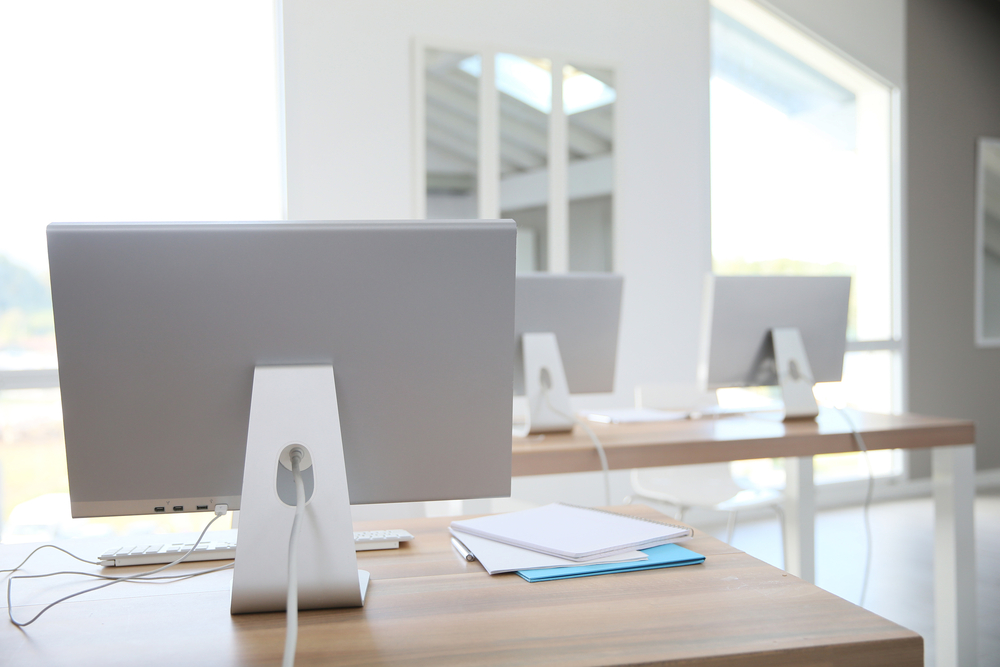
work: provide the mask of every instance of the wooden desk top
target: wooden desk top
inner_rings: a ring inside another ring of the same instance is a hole
[[[465,561],[451,549],[446,530],[449,517],[358,524],[357,529],[405,527],[417,538],[398,550],[358,553],[359,565],[372,574],[365,608],[301,612],[297,665],[368,665],[372,664],[461,665],[528,664],[549,665],[650,664],[716,667],[747,664],[774,667],[809,664],[921,666],[923,661],[922,637],[701,533],[684,545],[708,557],[703,565],[530,584],[514,574],[488,576],[478,563]],[[9,665],[278,665],[281,659],[286,618],[280,613],[229,616],[230,571],[171,584],[120,584],[57,606],[23,632],[8,623],[0,623],[0,664]],[[23,620],[39,610],[41,605],[81,586],[78,577],[69,586],[15,581],[15,616]],[[67,557],[51,554],[31,564],[30,573],[76,568]],[[0,567],[9,567],[34,545],[0,545]],[[72,550],[98,553],[110,540],[75,540]],[[651,517],[663,516],[648,507],[628,506],[616,510]]]
[[[705,419],[649,423],[617,424],[588,423],[604,446],[610,469],[620,469],[719,462],[761,458],[811,456],[822,454],[858,451],[845,418],[836,410],[822,409],[818,419],[783,422],[779,413],[766,413]],[[975,443],[975,427],[972,421],[907,414],[887,415],[847,410],[869,450],[923,448],[953,445],[966,445]],[[590,438],[577,426],[572,432],[513,439],[512,475],[517,476],[601,470],[600,461]]]

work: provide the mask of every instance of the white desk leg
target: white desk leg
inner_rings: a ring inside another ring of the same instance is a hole
[[[785,554],[785,569],[792,574],[808,582],[815,583],[815,492],[813,480],[813,457],[785,458],[786,482],[786,498],[784,540]]]
[[[936,667],[969,667],[977,664],[977,634],[974,514],[975,478],[975,445],[939,447],[933,450],[933,489],[935,505],[934,579],[936,658]]]

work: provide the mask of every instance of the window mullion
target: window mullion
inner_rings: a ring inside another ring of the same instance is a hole
[[[549,118],[548,172],[549,176],[548,191],[548,271],[555,273],[563,273],[569,271],[568,174],[568,126],[563,101],[563,69],[566,62],[554,58],[551,62],[552,80],[552,100]]]
[[[412,85],[413,133],[412,157],[413,161],[412,171],[413,183],[411,207],[414,220],[426,218],[427,201],[426,148],[427,135],[426,118],[427,99],[425,79],[426,75],[425,46],[421,40],[413,40],[411,57],[413,64]]]
[[[499,96],[496,85],[495,67],[496,55],[495,51],[487,50],[482,53],[482,63],[478,89],[479,101],[478,154],[478,217],[484,219],[497,219],[500,214],[499,194],[500,190],[499,119]]]
[[[883,350],[898,351],[902,349],[902,343],[898,340],[849,341],[848,340],[846,345],[846,352],[874,351]]]
[[[39,389],[54,388],[59,386],[58,370],[54,369],[31,369],[29,370],[0,370],[0,390],[23,389]]]

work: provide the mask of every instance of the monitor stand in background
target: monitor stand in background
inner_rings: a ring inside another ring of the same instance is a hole
[[[231,597],[231,613],[282,611],[286,606],[289,538],[295,511],[295,491],[287,453],[296,445],[306,451],[304,482],[312,476],[314,484],[306,484],[307,503],[300,527],[297,547],[298,609],[312,609],[363,606],[370,573],[357,569],[345,462],[333,367],[329,365],[303,366],[261,366],[255,367],[242,491],[241,514]]]
[[[778,383],[781,389],[784,406],[784,420],[807,419],[814,419],[819,413],[813,390],[813,377],[800,332],[797,327],[773,328],[771,333]]]
[[[524,427],[514,427],[514,435],[522,437],[531,434],[571,431],[574,425],[573,412],[570,403],[568,386],[558,345],[556,335],[550,332],[522,333],[522,342],[524,373],[524,389],[528,407],[527,420]]]

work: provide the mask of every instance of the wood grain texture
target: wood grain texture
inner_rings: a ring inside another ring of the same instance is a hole
[[[530,584],[513,574],[488,576],[478,563],[465,561],[451,549],[446,529],[449,517],[358,524],[357,529],[406,527],[416,538],[398,550],[358,553],[359,565],[373,574],[365,608],[301,612],[297,665],[397,664],[430,665],[646,665],[724,666],[747,665],[923,665],[923,648],[920,636],[701,533],[684,545],[708,557],[703,565]],[[170,586],[123,584],[106,589],[100,599],[80,598],[55,608],[23,632],[6,623],[0,627],[0,665],[279,665],[286,617],[279,613],[230,616],[228,586],[232,573],[222,572]],[[21,619],[32,614],[54,594],[42,584],[19,586],[14,613]],[[0,546],[0,568],[27,552],[25,545]],[[36,572],[64,566],[53,554],[30,566]],[[644,506],[614,509],[651,518],[667,518]]]
[[[778,413],[764,413],[748,416],[728,416],[723,418],[628,424],[589,424],[604,445],[610,469],[695,464],[761,458],[811,456],[822,454],[858,451],[846,419],[835,410],[823,409],[817,420],[781,421]],[[975,442],[975,426],[971,421],[906,414],[884,415],[849,410],[850,417],[862,435],[867,449],[908,449],[970,444]],[[516,476],[595,471],[601,470],[600,460],[588,436],[578,426],[570,433],[548,434],[541,438],[513,438],[512,474]]]

